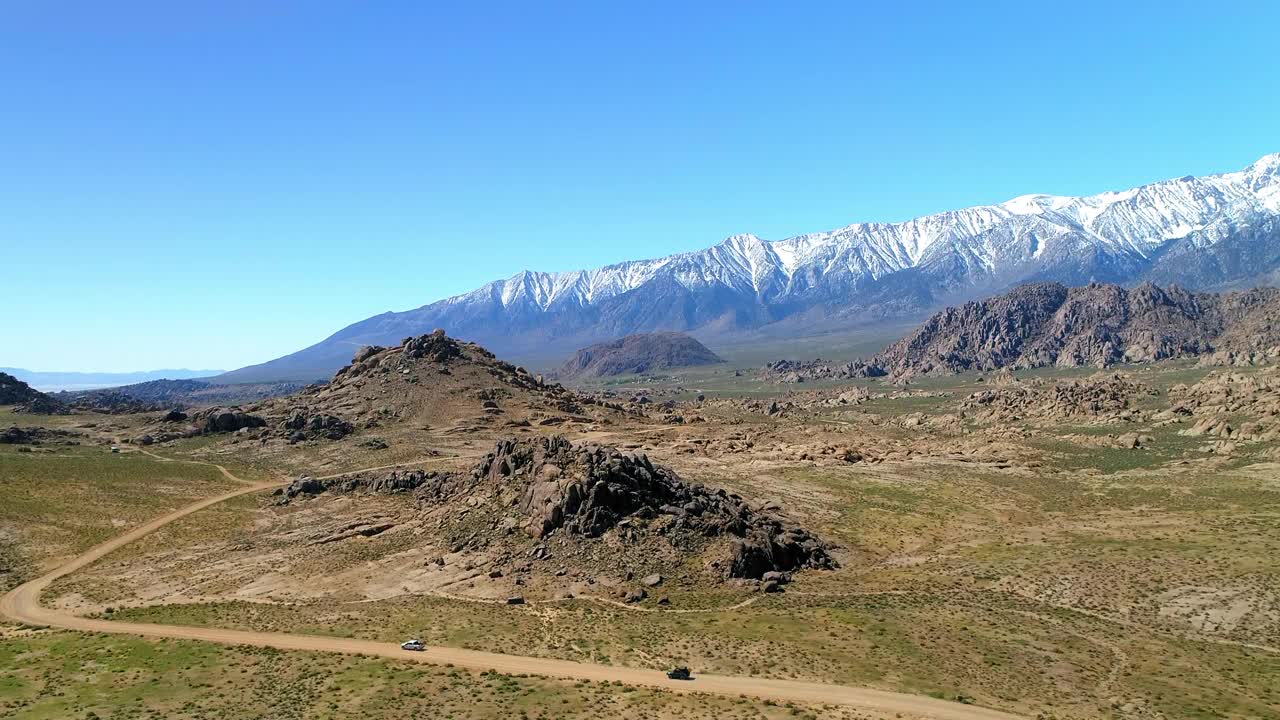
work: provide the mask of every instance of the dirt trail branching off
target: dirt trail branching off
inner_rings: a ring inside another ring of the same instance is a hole
[[[616,682],[671,691],[754,697],[773,701],[841,705],[888,714],[901,713],[940,720],[1013,720],[1019,715],[917,695],[838,685],[738,676],[698,675],[694,681],[670,680],[660,671],[441,647],[434,647],[422,652],[406,652],[394,644],[364,640],[272,632],[255,632],[199,627],[110,621],[76,616],[40,606],[40,595],[53,581],[88,566],[107,555],[175,521],[209,507],[243,495],[281,486],[282,482],[247,482],[215,463],[208,463],[244,487],[199,501],[155,519],[91,549],[55,569],[10,591],[0,601],[0,614],[20,623],[82,631],[204,641],[225,644],[363,655],[400,660],[452,665],[475,670],[493,670],[510,674],[526,673],[549,677],[604,682]],[[146,453],[160,460],[172,460]]]

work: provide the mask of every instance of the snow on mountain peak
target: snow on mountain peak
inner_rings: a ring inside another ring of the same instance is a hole
[[[1273,173],[1280,170],[1280,153],[1274,153],[1263,156],[1248,168],[1255,173]]]
[[[866,223],[769,242],[749,233],[734,234],[708,249],[652,259],[625,262],[599,268],[557,273],[524,272],[444,302],[452,304],[495,298],[505,307],[544,311],[555,305],[591,305],[635,289],[662,276],[691,289],[716,285],[761,296],[797,291],[834,274],[855,283],[912,268],[949,253],[959,256],[967,266],[993,269],[1003,262],[1037,262],[1056,237],[1069,237],[1114,252],[1127,252],[1145,258],[1159,245],[1204,230],[1215,223],[1246,218],[1259,213],[1280,214],[1280,153],[1266,155],[1242,171],[1198,178],[1186,177],[1082,197],[1028,194],[1001,203],[944,212],[897,223]]]

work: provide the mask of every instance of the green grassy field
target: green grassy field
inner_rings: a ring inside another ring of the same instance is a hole
[[[188,463],[162,462],[138,453],[111,453],[108,448],[90,445],[49,447],[37,452],[19,452],[15,446],[0,446],[0,538],[7,538],[5,556],[21,558],[2,582],[10,586],[34,568],[71,555],[115,536],[133,526],[195,500],[222,492],[235,485],[212,467]]]
[[[600,683],[572,682],[353,657],[176,641],[157,641],[66,632],[46,631],[11,635],[0,640],[0,716],[14,720],[255,719],[260,718],[334,720],[354,717],[391,720],[417,716],[461,720],[597,718],[605,714],[637,719],[710,718],[778,720],[792,718],[853,720],[860,716],[842,709],[770,705],[732,698],[681,695]]]

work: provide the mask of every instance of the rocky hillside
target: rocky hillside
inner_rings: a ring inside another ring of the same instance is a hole
[[[28,402],[39,397],[43,394],[11,375],[0,372],[0,405],[15,405]]]
[[[292,394],[254,402],[212,407],[186,412],[175,409],[158,418],[138,441],[144,444],[206,434],[233,433],[240,439],[280,444],[348,440],[381,450],[400,436],[413,436],[412,443],[420,443],[423,431],[466,438],[478,433],[494,434],[507,429],[582,428],[633,414],[619,403],[580,394],[499,359],[479,345],[450,338],[440,330],[429,334],[406,339],[396,347],[366,347],[358,351],[350,364],[339,370],[330,382],[308,386]]]
[[[725,362],[699,341],[683,333],[668,332],[630,335],[619,339],[593,345],[581,349],[557,371],[557,376],[566,379],[579,379],[651,372],[680,368],[715,364]]]
[[[0,406],[7,405],[14,405],[18,411],[36,414],[62,414],[69,411],[64,404],[54,398],[31,387],[26,383],[9,374],[0,372]]]
[[[896,378],[1005,368],[1105,366],[1123,362],[1143,362],[1216,353],[1259,360],[1275,355],[1280,342],[1280,290],[1269,287],[1234,293],[1193,293],[1176,286],[1162,288],[1148,283],[1129,289],[1117,285],[1097,284],[1071,288],[1057,283],[1035,283],[1021,286],[1004,295],[949,308],[931,317],[920,328],[877,355],[872,362]]]
[[[495,564],[492,577],[514,573],[565,574],[569,568],[587,572],[633,570],[669,572],[694,558],[698,573],[708,570],[717,577],[774,581],[785,580],[783,573],[801,569],[835,567],[826,544],[771,505],[753,505],[736,495],[682,480],[673,470],[651,462],[646,456],[590,443],[574,444],[560,436],[501,441],[468,472],[448,473],[410,471],[341,477],[322,481],[304,477],[280,492],[281,502],[328,492],[413,492],[418,506],[445,537],[448,546]],[[555,562],[529,563],[527,558]]]
[[[477,344],[456,340],[438,330],[432,333],[406,339],[397,347],[366,347],[357,352],[350,364],[339,370],[330,382],[306,387],[298,393],[245,407],[247,411],[287,423],[310,426],[314,417],[336,417],[360,429],[392,425],[409,425],[419,428],[448,428],[464,433],[468,428],[588,423],[621,412],[620,408],[574,392],[500,359]]]
[[[246,403],[289,394],[300,390],[303,386],[297,383],[219,384],[197,379],[160,379],[133,384],[93,390],[60,392],[55,395],[59,400],[74,407],[102,412],[141,412],[176,408],[181,409]]]

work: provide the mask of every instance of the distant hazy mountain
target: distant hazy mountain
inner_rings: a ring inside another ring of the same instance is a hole
[[[45,391],[78,390],[118,386],[160,379],[185,379],[210,377],[221,374],[223,370],[203,370],[169,369],[120,373],[68,372],[56,372],[34,371],[18,368],[0,367],[0,372],[5,372],[27,383],[37,389]]]
[[[1280,271],[1280,154],[1272,154],[1238,172],[1196,178],[1190,176],[1087,197],[1027,195],[999,204],[946,212],[901,223],[864,223],[773,242],[738,234],[707,250],[564,273],[526,272],[411,311],[381,314],[347,327],[315,345],[279,359],[228,373],[228,381],[307,380],[330,375],[362,345],[386,344],[439,327],[454,335],[483,343],[502,356],[524,356],[551,348],[569,349],[607,338],[660,330],[696,331],[701,336],[731,336],[770,326],[773,335],[798,336],[894,317],[919,314],[946,304],[1002,291],[1023,282],[1047,280],[1073,285],[1096,281],[1132,284],[1148,279],[1195,289],[1233,287],[1272,282]]]

